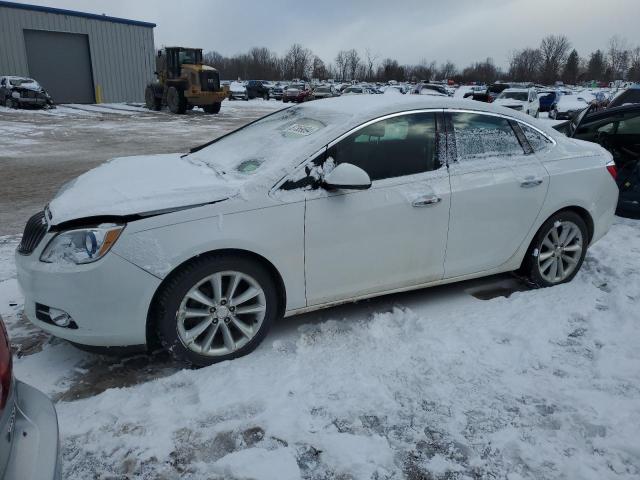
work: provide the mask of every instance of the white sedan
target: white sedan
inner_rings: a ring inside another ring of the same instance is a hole
[[[532,88],[507,88],[499,94],[494,103],[498,105],[516,110],[532,116],[538,118],[540,107],[539,99],[536,90]]]
[[[605,234],[613,220],[619,191],[610,173],[612,156],[598,145],[570,139],[518,112],[477,102],[425,96],[362,96],[329,99],[281,110],[183,155],[169,154],[115,159],[81,176],[63,188],[44,210],[29,220],[16,255],[19,282],[24,293],[26,318],[44,330],[76,343],[95,346],[162,345],[177,358],[195,365],[205,365],[250,353],[261,341],[273,322],[283,317],[380,295],[517,270],[543,288],[570,281],[579,270],[588,247]]]

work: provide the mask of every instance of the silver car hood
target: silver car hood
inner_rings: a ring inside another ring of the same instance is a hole
[[[238,193],[237,185],[231,188],[225,179],[211,168],[201,165],[196,165],[182,158],[180,153],[159,155],[125,157],[113,159],[85,173],[63,186],[48,206],[50,223],[55,225],[75,219],[104,216],[123,216],[170,210],[187,206],[211,203],[229,198]]]

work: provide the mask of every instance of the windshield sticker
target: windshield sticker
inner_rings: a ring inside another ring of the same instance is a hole
[[[282,128],[282,135],[287,138],[296,138],[308,136],[325,127],[325,125],[320,121],[308,118],[302,118],[287,125]]]

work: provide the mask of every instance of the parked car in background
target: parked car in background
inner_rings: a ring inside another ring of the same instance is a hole
[[[467,98],[472,97],[474,93],[479,92],[486,92],[486,86],[476,85],[463,85],[456,89],[453,95],[454,98]]]
[[[7,332],[0,317],[0,480],[61,480],[60,448],[57,415],[53,403],[40,391],[16,379],[13,375],[12,355]]]
[[[439,84],[421,83],[416,85],[413,91],[414,94],[432,94],[429,92],[436,92],[445,96],[449,96],[449,92],[445,86]]]
[[[278,82],[272,86],[269,92],[269,97],[274,99],[277,100],[282,100],[284,90],[285,86],[282,84]]]
[[[368,88],[363,86],[358,85],[354,85],[348,87],[343,90],[342,91],[342,95],[353,95],[370,94],[374,93]]]
[[[555,108],[549,112],[549,118],[558,120],[567,119],[572,119],[590,106],[590,102],[593,98],[580,94],[562,94]]]
[[[38,82],[31,78],[14,76],[2,76],[0,79],[0,104],[8,108],[55,108],[53,100],[48,93]]]
[[[385,294],[517,270],[541,288],[570,282],[580,269],[588,247],[604,236],[613,221],[619,191],[607,167],[612,157],[599,145],[576,141],[518,112],[479,103],[469,112],[459,100],[419,95],[353,95],[313,102],[280,110],[183,154],[148,155],[112,160],[68,183],[46,208],[28,221],[15,257],[18,281],[24,294],[24,316],[39,328],[73,342],[99,346],[162,345],[178,359],[201,366],[238,357],[256,349],[272,324],[283,317]],[[452,148],[439,148],[442,136]]]
[[[506,89],[511,87],[511,85],[507,83],[495,83],[487,86],[486,97],[488,102],[492,102],[498,97],[500,93]]]
[[[538,92],[539,106],[540,104],[539,111],[542,112],[548,112],[556,109],[558,103],[561,96],[560,92],[556,90],[539,90]]]
[[[315,99],[314,97],[313,91],[308,83],[304,82],[296,83],[287,86],[284,90],[282,100],[285,103],[290,102],[294,102],[299,103]]]
[[[249,80],[245,86],[247,92],[247,96],[249,99],[260,98],[267,100],[269,99],[269,84],[262,80]]]
[[[619,107],[614,107],[598,111],[591,109],[576,117],[571,121],[554,127],[571,137],[592,142],[599,144],[610,152],[616,165],[617,173],[616,179],[620,192],[617,210],[618,215],[636,218],[640,218],[640,104],[632,104]]]
[[[608,106],[610,108],[621,106],[628,104],[636,104],[640,103],[640,83],[621,91],[617,94],[614,97],[609,103]]]
[[[247,101],[245,100],[249,100],[248,92],[244,82],[239,82],[235,81],[230,83],[229,90],[229,100],[241,99]]]
[[[536,91],[532,88],[527,89],[519,88],[509,88],[502,91],[494,101],[495,104],[501,106],[513,109],[538,118],[540,106]]]
[[[329,98],[334,97],[339,95],[339,94],[333,85],[319,85],[314,90],[314,96],[316,99]]]

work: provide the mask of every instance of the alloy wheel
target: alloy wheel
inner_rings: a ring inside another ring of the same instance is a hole
[[[546,281],[553,284],[561,282],[568,278],[575,270],[580,260],[584,246],[581,229],[574,223],[569,221],[556,221],[544,237],[538,248],[537,262],[540,275]]]
[[[181,302],[176,314],[178,335],[184,346],[195,353],[207,356],[218,356],[227,355],[240,349],[253,339],[260,329],[266,315],[266,297],[264,291],[258,282],[249,275],[235,271],[223,271],[211,275],[201,280],[188,291]]]

